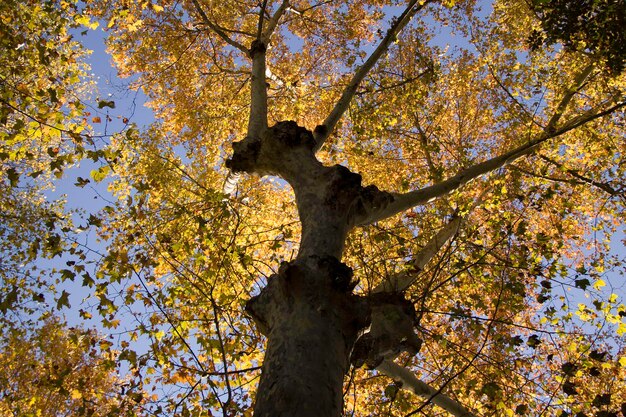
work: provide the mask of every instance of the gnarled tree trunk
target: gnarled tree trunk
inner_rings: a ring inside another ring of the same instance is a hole
[[[371,300],[351,294],[354,287],[351,269],[340,262],[345,239],[349,230],[373,208],[388,204],[393,198],[390,194],[379,191],[376,187],[362,187],[360,176],[339,165],[328,167],[321,164],[314,156],[315,141],[311,132],[291,121],[281,122],[266,130],[257,138],[249,137],[233,145],[235,152],[228,165],[231,170],[262,175],[277,175],[287,180],[294,190],[302,227],[302,239],[298,255],[293,262],[282,264],[278,274],[272,276],[260,294],[248,302],[248,310],[269,340],[255,406],[255,417],[317,416],[340,416],[342,411],[342,390],[343,378],[349,367],[352,349],[360,332],[370,324]]]

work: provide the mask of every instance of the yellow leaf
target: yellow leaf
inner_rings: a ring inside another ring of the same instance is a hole
[[[599,290],[606,285],[605,281],[601,279],[598,279],[593,285],[594,289]]]
[[[73,391],[72,389],[71,395],[72,399],[78,399],[82,398],[82,394],[79,390],[75,389]]]
[[[99,25],[98,21],[92,22],[90,21],[90,17],[85,15],[81,15],[76,17],[75,20],[78,24],[85,26],[93,30],[97,28]]]

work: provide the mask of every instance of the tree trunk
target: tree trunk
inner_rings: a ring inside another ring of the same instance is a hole
[[[263,175],[276,175],[286,180],[294,189],[302,230],[302,237],[298,255],[295,261],[281,265],[279,273],[272,276],[260,294],[249,301],[247,309],[268,341],[255,407],[255,417],[333,417],[341,415],[343,378],[349,367],[352,350],[358,335],[371,322],[372,300],[351,294],[355,284],[352,280],[352,270],[340,262],[347,232],[375,209],[386,205],[394,198],[372,186],[362,187],[360,176],[339,165],[327,167],[321,164],[314,156],[315,141],[311,132],[291,121],[278,123],[260,134],[233,144],[234,155],[226,164],[232,171]],[[378,341],[370,338],[363,351],[366,356],[370,347],[379,345]],[[377,362],[381,358],[360,358],[358,363]],[[400,340],[385,335],[384,339],[398,345]],[[376,302],[397,304],[398,300],[380,299]],[[377,325],[382,333],[388,326]],[[401,339],[407,339],[404,330]]]
[[[336,273],[349,273],[349,269],[332,258],[309,257],[305,260],[283,265],[279,273],[271,277],[269,283],[260,296],[253,298],[248,304],[248,310],[268,337],[268,342],[255,407],[255,417],[299,417],[340,416],[343,408],[342,399],[343,378],[349,367],[350,353],[358,332],[366,324],[358,317],[367,317],[366,312],[357,310],[363,305],[358,297],[350,295],[349,286],[341,285],[350,279],[332,277]]]

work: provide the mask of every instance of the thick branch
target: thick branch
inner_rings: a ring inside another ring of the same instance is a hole
[[[414,374],[409,371],[405,368],[398,365],[391,361],[385,360],[375,369],[390,377],[394,380],[402,384],[402,388],[412,392],[415,394],[427,399],[433,403],[457,417],[475,417],[475,415],[461,404],[430,386],[424,382],[416,378]]]
[[[372,290],[373,293],[386,292],[401,292],[405,290],[414,283],[419,273],[424,270],[427,263],[433,258],[452,236],[456,234],[464,219],[459,216],[455,216],[451,221],[438,231],[438,232],[419,252],[410,263],[410,269],[399,274],[388,277],[388,278]]]
[[[270,19],[265,29],[263,29],[264,18],[267,4],[267,0],[262,4],[259,16],[257,38],[253,43],[249,53],[252,58],[251,104],[250,117],[248,127],[248,136],[252,138],[260,138],[261,133],[267,129],[267,87],[266,76],[268,72],[266,66],[266,51],[270,38],[289,3],[288,0],[284,0],[278,9]]]
[[[288,0],[284,0],[282,4],[269,21],[267,27],[263,30],[264,17],[267,4],[267,0],[265,0],[262,5],[259,15],[259,20],[257,30],[257,37],[250,49],[245,51],[252,59],[251,84],[251,95],[250,112],[247,133],[247,137],[259,140],[262,134],[268,127],[267,116],[267,87],[266,76],[273,76],[266,66],[266,51],[270,38],[289,3]],[[229,172],[224,185],[224,193],[229,195],[234,191],[239,180],[239,175]],[[193,0],[198,9],[197,0]],[[203,17],[207,16],[202,13]]]
[[[280,19],[286,10],[289,5],[289,0],[284,0],[282,3],[270,19],[265,29],[262,34],[261,39],[264,43],[268,44],[272,35],[276,28]]]
[[[241,177],[241,174],[232,172],[233,171],[229,171],[226,178],[225,177],[223,188],[223,193],[230,196],[231,195],[236,191],[238,183]]]
[[[578,92],[583,85],[585,81],[589,76],[594,68],[593,64],[590,64],[582,70],[576,77],[574,81],[574,85],[567,90],[564,94],[556,108],[554,113],[545,128],[545,130],[549,131],[555,128],[558,122],[562,116],[574,95]]]
[[[499,168],[521,157],[532,153],[544,142],[551,138],[556,137],[580,125],[607,113],[595,110],[592,114],[586,113],[582,115],[569,121],[557,130],[556,125],[573,97],[579,90],[593,70],[593,66],[591,63],[576,76],[572,87],[566,90],[548,123],[539,137],[509,152],[472,166],[460,172],[454,176],[431,186],[404,194],[394,196],[394,201],[390,204],[376,213],[372,213],[362,224],[366,224],[384,219],[412,207],[429,202],[458,188],[470,181],[484,174]],[[602,108],[607,103],[603,103]]]
[[[342,95],[331,112],[321,125],[317,126],[314,132],[314,136],[316,143],[315,151],[319,150],[334,128],[341,117],[347,109],[357,90],[358,86],[367,74],[384,54],[400,32],[417,12],[432,0],[427,0],[422,3],[418,4],[418,0],[411,0],[402,14],[396,19],[388,30],[384,38],[362,66],[358,68],[352,79],[343,91]]]
[[[267,129],[267,87],[265,75],[266,75],[266,45],[261,41],[255,39],[250,50],[250,55],[252,58],[251,92],[250,116],[249,119],[247,136],[251,138],[260,138],[263,131]]]
[[[247,55],[249,52],[247,48],[243,45],[236,41],[232,39],[222,30],[210,20],[202,8],[197,0],[192,0],[193,3],[196,10],[201,17],[204,24],[205,24],[227,43],[232,46],[241,51]]]
[[[625,106],[626,103],[622,101],[602,111],[597,108],[591,110],[569,120],[557,129],[545,130],[535,139],[508,152],[472,166],[459,172],[454,176],[434,185],[403,194],[394,195],[394,201],[377,212],[373,212],[366,220],[362,221],[361,226],[390,217],[407,209],[430,202],[459,188],[463,185],[478,177],[502,167],[521,157],[531,154],[548,140],[559,136],[582,125],[611,113]],[[598,107],[605,107],[606,103]]]

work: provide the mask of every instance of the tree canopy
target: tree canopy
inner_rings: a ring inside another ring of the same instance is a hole
[[[624,241],[626,169],[623,1],[429,0],[415,1],[204,0],[160,1],[92,0],[85,2],[29,0],[2,3],[1,10],[1,209],[0,313],[2,326],[13,331],[7,364],[28,350],[18,318],[75,313],[113,336],[99,345],[120,376],[89,375],[90,383],[107,393],[116,383],[125,399],[115,412],[131,415],[253,415],[290,415],[279,407],[327,403],[315,396],[275,401],[274,392],[319,392],[334,377],[340,384],[328,389],[334,415],[577,416],[626,416],[626,306],[624,302]],[[115,108],[115,101],[100,99],[88,77],[79,31],[98,27],[106,30],[108,50],[119,73],[146,95],[158,121],[146,127],[136,126],[127,114],[118,133],[101,136],[99,110]],[[76,192],[106,194],[104,208],[95,213],[65,208],[62,201],[47,201],[48,189],[59,181],[75,182]],[[37,341],[63,331],[76,344],[77,332],[52,322],[33,334]],[[88,178],[76,177],[67,169],[82,160],[99,163]],[[69,305],[73,290],[86,295],[82,305]],[[48,346],[42,353],[53,358],[60,346]],[[290,364],[304,367],[291,381]],[[28,368],[33,375],[47,376],[48,369]],[[62,385],[74,400],[86,396]]]

